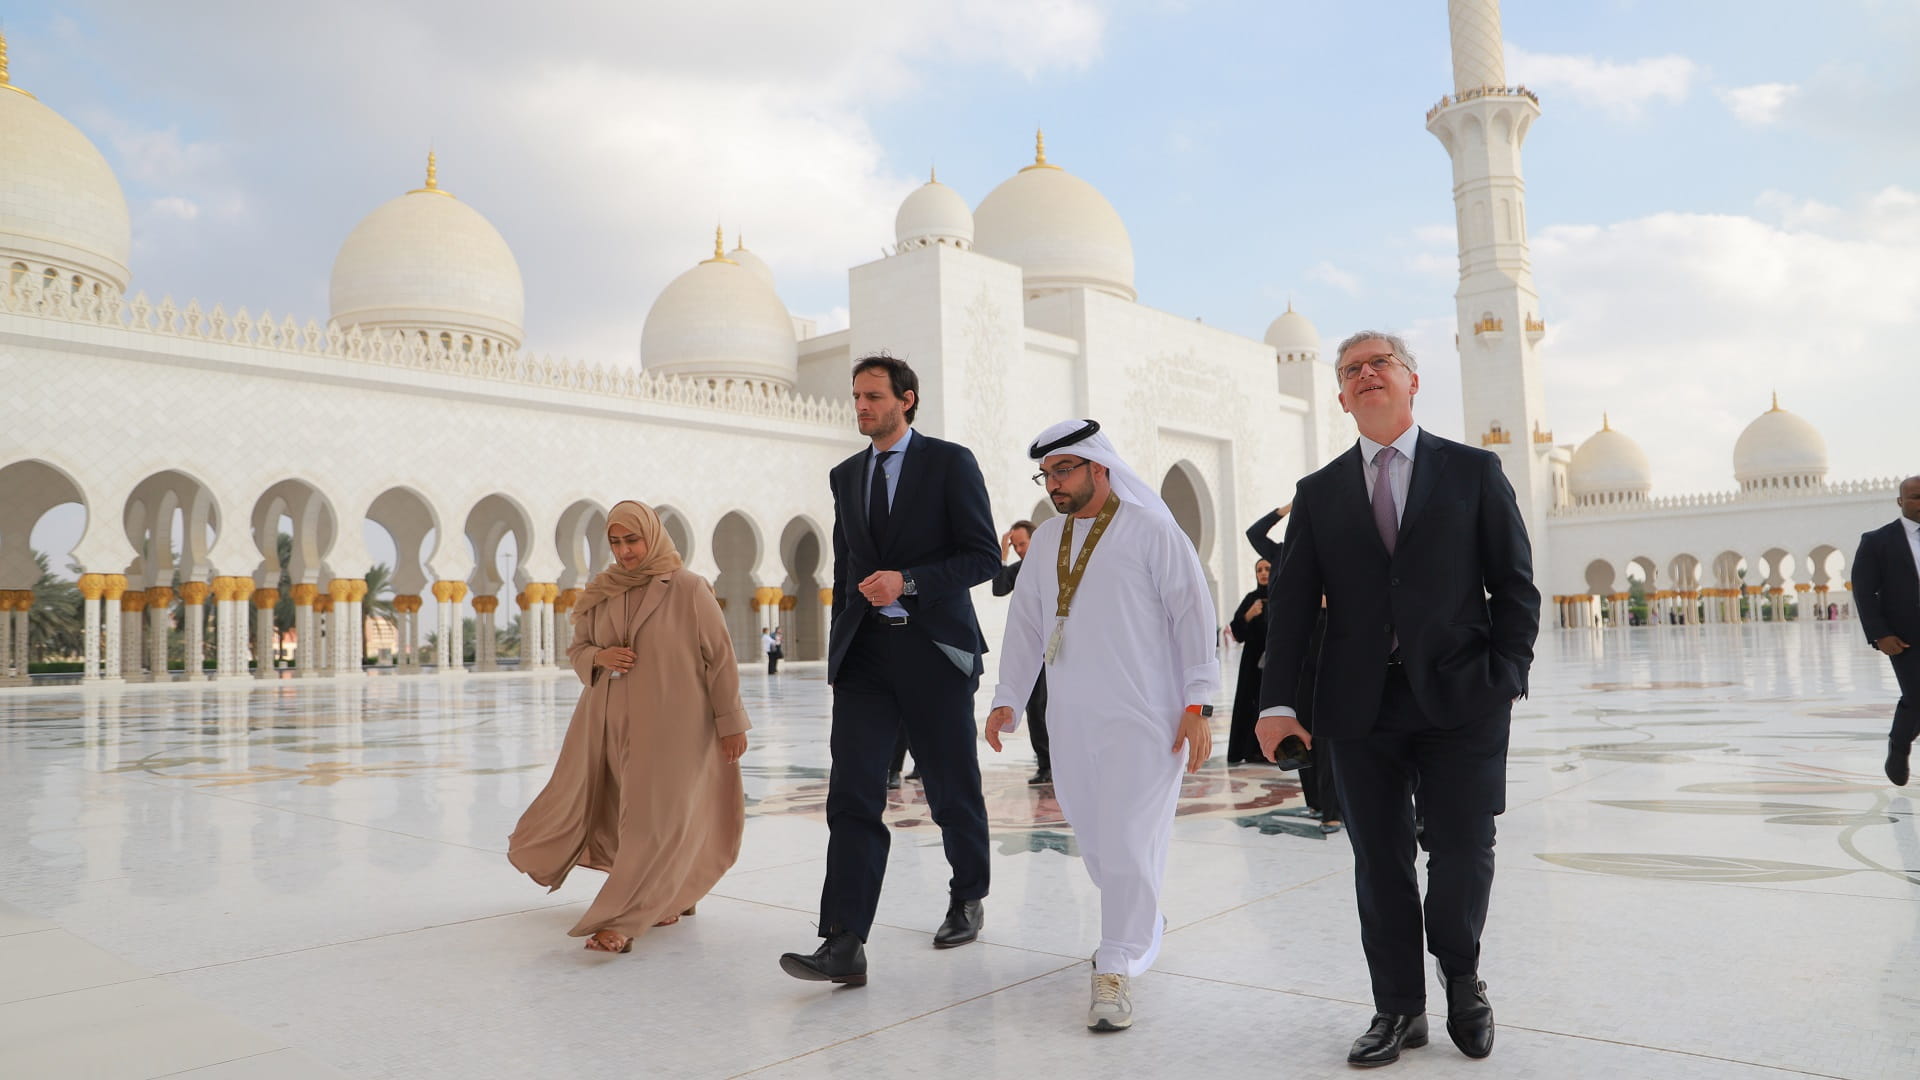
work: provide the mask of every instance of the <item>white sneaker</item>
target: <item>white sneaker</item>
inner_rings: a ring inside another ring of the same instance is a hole
[[[1128,1029],[1133,1022],[1129,978],[1123,974],[1104,973],[1096,971],[1092,976],[1092,999],[1087,1018],[1087,1028],[1096,1031],[1114,1031]]]

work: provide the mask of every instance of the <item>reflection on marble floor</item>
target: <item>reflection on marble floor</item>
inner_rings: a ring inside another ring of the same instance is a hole
[[[1169,863],[1167,941],[1158,969],[1137,984],[1135,1031],[1094,1038],[1079,1027],[1098,908],[1051,790],[1026,786],[1033,761],[1024,744],[982,758],[996,845],[993,890],[982,944],[937,954],[928,941],[944,909],[945,862],[921,792],[910,782],[890,803],[895,838],[866,990],[830,991],[781,976],[777,953],[809,945],[824,856],[827,694],[818,666],[791,665],[776,678],[743,668],[755,744],[744,765],[750,813],[742,859],[693,919],[642,937],[628,957],[587,955],[563,935],[600,880],[584,872],[550,896],[504,863],[505,835],[546,776],[577,693],[569,675],[151,687],[90,694],[71,687],[0,695],[0,1077],[366,1077],[998,1075],[1348,1075],[1343,1053],[1370,1015],[1344,834],[1322,837],[1288,773],[1214,763],[1186,782]],[[1516,722],[1484,971],[1502,1028],[1493,1059],[1470,1063],[1442,1040],[1395,1067],[1407,1075],[1587,1077],[1920,1076],[1920,840],[1909,795],[1880,775],[1893,679],[1849,624],[1550,633]]]

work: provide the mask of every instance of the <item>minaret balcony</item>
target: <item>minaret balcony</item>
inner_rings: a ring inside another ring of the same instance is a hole
[[[1546,330],[1546,321],[1527,316],[1524,321],[1526,335],[1530,343],[1536,343],[1543,337]]]
[[[1523,85],[1512,87],[1484,86],[1461,92],[1456,95],[1445,95],[1426,113],[1426,120],[1430,123],[1442,111],[1456,105],[1484,98],[1521,98],[1531,102],[1538,107],[1538,96]]]
[[[1473,332],[1477,340],[1487,344],[1497,343],[1504,337],[1504,320],[1489,316],[1485,316],[1473,324]]]

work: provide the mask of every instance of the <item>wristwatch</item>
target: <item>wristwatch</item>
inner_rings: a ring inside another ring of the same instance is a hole
[[[1186,709],[1187,712],[1200,714],[1204,718],[1212,718],[1215,712],[1214,706],[1210,705],[1189,705]]]
[[[902,571],[903,586],[902,591],[902,595],[909,596],[917,596],[917,585],[915,581],[909,573]]]

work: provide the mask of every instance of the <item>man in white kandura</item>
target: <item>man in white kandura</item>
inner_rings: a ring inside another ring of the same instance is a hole
[[[1220,676],[1214,647],[1216,614],[1196,551],[1156,492],[1123,461],[1095,421],[1072,420],[1046,429],[1028,450],[1043,470],[1036,477],[1061,515],[1040,524],[1030,543],[1031,560],[1013,591],[986,740],[998,753],[1002,734],[1013,730],[1044,663],[1048,682],[1054,789],[1100,897],[1103,936],[1094,955],[1089,1029],[1119,1031],[1133,1023],[1129,980],[1151,968],[1165,928],[1159,900],[1182,769],[1193,773],[1211,755],[1210,718]]]

